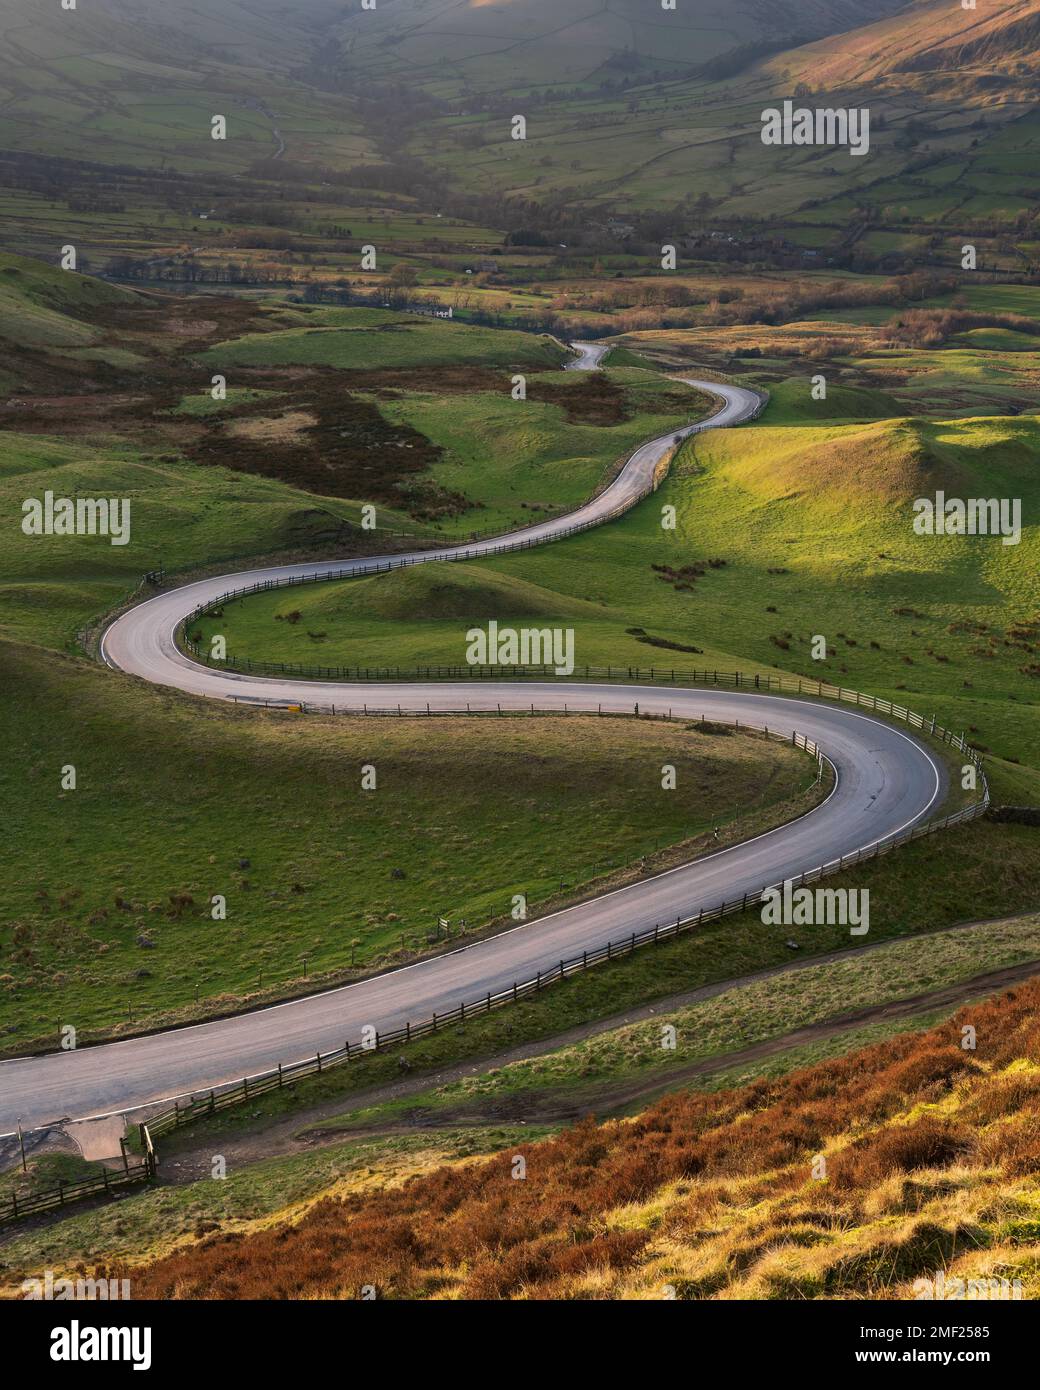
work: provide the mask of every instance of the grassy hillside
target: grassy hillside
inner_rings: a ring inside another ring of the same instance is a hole
[[[941,94],[945,101],[956,95],[969,97],[998,81],[1005,98],[1021,82],[1026,92],[1031,90],[1040,24],[1040,7],[1035,0],[996,0],[982,8],[949,7],[944,0],[915,0],[892,15],[882,17],[850,33],[824,38],[794,53],[766,63],[767,68],[775,67],[787,79],[803,79],[820,91],[872,84],[876,90],[886,84],[917,84]]]
[[[341,556],[400,545],[394,533],[467,535],[514,526],[579,505],[642,440],[694,418],[707,404],[698,394],[650,373],[627,370],[596,377],[555,371],[565,354],[551,339],[367,310],[258,310],[226,300],[208,300],[203,319],[169,296],[144,296],[10,257],[0,269],[0,333],[31,339],[10,356],[14,394],[0,402],[5,445],[0,474],[0,508],[12,521],[0,573],[7,635],[63,647],[162,563],[171,574],[258,556]],[[130,544],[113,546],[106,537],[25,536],[21,531],[22,504],[49,491],[59,497],[125,497],[131,508]],[[218,370],[228,377],[228,399],[217,402],[199,386]],[[267,331],[243,335],[198,355],[224,329],[257,324]],[[362,503],[378,504],[377,532],[359,532]],[[511,400],[513,367],[528,376],[528,400]],[[288,366],[295,354],[319,360]],[[236,366],[237,352],[254,365]]]
[[[444,1168],[399,1188],[317,1203],[296,1222],[240,1238],[217,1236],[132,1271],[136,1297],[358,1297],[360,1284],[375,1284],[382,1298],[642,1298],[913,1297],[918,1278],[1019,1278],[1026,1297],[1036,1296],[1036,1122],[1040,1049],[1036,1020],[1040,986],[1035,980],[922,1034],[908,1034],[786,1076],[707,1096],[678,1092],[632,1120],[598,1127],[591,1119],[550,1142],[519,1144],[489,1161]],[[513,1180],[514,1151],[526,1158],[526,1181]],[[978,1048],[964,1050],[961,1029],[972,1024]]]
[[[567,355],[549,339],[538,339],[526,334],[467,327],[463,323],[391,314],[377,324],[353,328],[293,329],[240,338],[211,348],[205,358],[215,368],[302,365],[354,369],[417,367],[436,363],[477,365],[483,367],[547,367],[561,365]]]
[[[1009,223],[1031,198],[1013,187],[1013,174],[1029,157],[1009,122],[1024,114],[1035,64],[1030,5],[1004,0],[986,15],[986,37],[972,47],[980,17],[972,10],[944,20],[943,0],[916,5],[884,4],[858,8],[776,6],[666,14],[649,21],[642,9],[624,36],[616,9],[591,18],[580,7],[527,17],[520,31],[509,3],[474,7],[463,35],[435,10],[419,22],[401,23],[405,10],[386,5],[375,25],[347,22],[346,64],[415,82],[453,103],[441,118],[404,127],[411,151],[475,191],[489,184],[519,197],[557,205],[579,197],[589,205],[635,210],[679,206],[695,226],[706,211],[729,218],[783,219],[795,232],[803,222],[811,244],[848,248],[851,223],[867,204],[895,214],[880,218],[879,233],[899,239],[918,231],[910,222],[964,212],[996,211]],[[843,150],[764,149],[759,138],[761,111],[805,86],[826,95],[852,96],[880,71],[887,79],[884,121],[875,120],[867,172]],[[991,102],[986,84],[996,74],[1021,104]],[[508,121],[515,110],[527,115],[526,140],[512,140]],[[942,66],[938,80],[922,80],[917,68]],[[951,70],[960,106],[950,102]],[[513,75],[531,70],[530,86]],[[986,113],[978,126],[972,106]]]
[[[138,296],[132,292],[88,277],[13,255],[0,254],[0,338],[11,352],[25,349],[79,347],[97,341],[101,334],[92,324],[98,316],[138,303]]]
[[[224,0],[210,7],[149,1],[127,22],[121,0],[98,0],[87,23],[61,10],[37,18],[28,0],[1,0],[0,59],[5,59],[0,145],[10,172],[3,199],[5,244],[50,258],[69,239],[100,262],[129,257],[158,275],[189,263],[260,270],[251,284],[343,278],[357,270],[357,249],[368,236],[424,264],[430,281],[463,286],[476,267],[442,257],[493,245],[532,208],[601,236],[608,214],[669,210],[675,237],[702,230],[706,218],[749,219],[733,236],[737,248],[767,223],[807,252],[932,257],[952,266],[958,227],[973,222],[990,258],[1018,268],[1034,257],[1025,221],[1034,201],[1026,182],[1036,122],[1027,115],[1036,50],[1033,0],[1006,0],[948,17],[945,0],[818,0],[737,6],[702,0],[695,13],[656,10],[634,0],[591,11],[579,0],[448,4],[391,0],[374,10],[348,14],[326,2],[292,6]],[[875,120],[868,173],[842,151],[763,148],[759,138],[761,110],[802,88],[853,96],[868,81],[885,84],[884,120]],[[510,138],[510,119],[518,111],[529,119],[527,140]],[[210,139],[212,115],[228,117],[228,139]],[[550,255],[575,246],[571,234],[547,240]],[[929,232],[949,226],[950,244],[935,248]]]
[[[677,725],[589,719],[370,720],[267,713],[211,702],[203,712],[187,697],[137,684],[91,663],[4,644],[0,712],[8,757],[1,774],[5,803],[19,808],[11,850],[20,876],[4,886],[8,920],[0,935],[0,981],[9,1048],[52,1042],[60,1022],[74,1021],[82,1037],[211,1013],[350,977],[351,970],[412,960],[437,938],[437,917],[450,918],[453,936],[508,917],[514,893],[526,893],[531,913],[564,900],[593,880],[614,886],[612,873],[679,841],[691,857],[712,842],[712,820],[758,829],[803,810],[816,767],[802,753],[758,739],[718,738]],[[680,768],[677,790],[661,790],[664,763]],[[210,916],[215,893],[227,898],[227,922]],[[377,789],[362,790],[362,768],[377,768]],[[76,768],[76,789],[62,790],[63,768]]]
[[[0,1251],[0,1298],[38,1268],[61,1269],[83,1257],[143,1261],[190,1242],[204,1221],[211,1231],[251,1233],[276,1222],[295,1221],[321,1196],[342,1196],[389,1187],[451,1159],[529,1141],[590,1109],[599,1115],[636,1112],[666,1086],[716,1090],[838,1056],[907,1029],[928,1027],[949,1014],[996,969],[1019,969],[1040,950],[1035,917],[976,926],[856,952],[848,957],[802,968],[788,962],[781,972],[692,996],[697,1002],[665,1000],[639,1023],[578,1026],[565,1044],[543,1044],[536,1055],[516,1060],[517,1048],[491,1055],[480,1069],[438,1066],[439,1082],[396,1081],[393,1100],[366,1091],[362,1107],[345,1111],[331,1096],[320,1106],[303,1094],[279,1127],[249,1115],[237,1131],[212,1133],[207,1126],[183,1132],[174,1158],[168,1138],[162,1144],[166,1184],[111,1207],[74,1213],[58,1227],[10,1234]],[[4,1174],[0,1185],[46,1184],[75,1163],[69,1155],[45,1154],[30,1165],[30,1175]],[[198,1165],[217,1145],[229,1162],[227,1182],[193,1181]],[[377,1056],[355,1082],[365,1089],[392,1075]],[[677,1049],[671,1054],[660,1047],[662,1023],[676,1026]],[[284,1152],[289,1133],[298,1152]]]
[[[577,665],[779,668],[898,698],[956,725],[1001,756],[1040,762],[1036,657],[1040,644],[1039,536],[1033,523],[1040,501],[1032,459],[1040,437],[1036,417],[800,423],[790,393],[783,393],[776,426],[768,413],[753,429],[705,433],[684,446],[667,482],[653,498],[611,526],[538,550],[441,572],[432,566],[405,579],[392,574],[292,595],[270,593],[228,607],[201,630],[224,633],[233,656],[328,665],[449,664],[465,661],[465,627],[509,611],[543,618],[553,614],[574,628]],[[990,537],[920,537],[912,530],[912,502],[941,490],[954,497],[1021,497],[1024,534],[1016,547]],[[661,529],[661,506],[676,507],[676,530]],[[826,637],[827,660],[812,659],[811,638]],[[278,621],[292,610],[303,616],[296,625]],[[863,408],[857,396],[837,408]],[[325,634],[318,643],[303,634],[316,629]]]
[[[172,571],[267,553],[313,552],[318,547],[348,552],[360,544],[360,504],[310,496],[274,479],[247,478],[223,469],[199,467],[173,454],[156,455],[122,441],[87,443],[48,436],[7,433],[0,470],[0,510],[8,521],[8,540],[0,560],[0,590],[4,605],[3,634],[56,647],[70,646],[78,631],[124,599],[146,572],[163,563]],[[48,489],[58,497],[114,497],[130,499],[130,542],[112,546],[108,537],[25,535],[21,529],[23,500],[42,497]],[[384,525],[395,521],[392,511],[383,512]]]
[[[459,7],[422,0],[387,0],[369,22],[352,17],[342,22],[344,58],[349,69],[386,77],[424,81],[436,90],[496,92],[529,86],[593,88],[596,82],[612,76],[661,74],[672,76],[753,43],[777,42],[792,35],[835,33],[897,8],[898,0],[868,0],[862,5],[846,0],[812,0],[799,5],[780,0],[765,9],[727,4],[722,0],[701,0],[695,10],[651,15],[635,0],[621,0],[607,9],[592,11],[579,0],[550,4],[543,0],[469,0],[460,25]]]
[[[312,90],[289,75],[305,66],[319,40],[318,27],[329,12],[324,4],[297,6],[291,23],[286,23],[282,6],[263,0],[217,0],[203,5],[183,0],[174,7],[152,0],[128,9],[120,0],[99,0],[85,16],[53,6],[43,10],[22,0],[0,0],[0,59],[3,67],[4,115],[0,127],[0,145],[10,149],[154,169],[240,171],[277,150],[270,114],[256,98],[259,89],[289,130],[298,122],[301,138],[326,158],[358,157],[365,148],[348,100]],[[229,140],[222,142],[209,138],[210,116],[219,112],[229,116]]]

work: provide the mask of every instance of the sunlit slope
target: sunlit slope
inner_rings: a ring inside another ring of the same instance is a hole
[[[684,447],[658,494],[612,524],[553,545],[441,572],[431,565],[404,580],[392,574],[320,587],[307,594],[274,593],[244,600],[200,628],[224,633],[235,656],[326,665],[451,665],[464,661],[468,621],[487,621],[506,610],[547,621],[552,615],[574,629],[576,665],[743,669],[771,667],[882,694],[937,714],[1000,755],[1035,764],[1040,757],[1040,538],[1035,521],[1040,503],[1035,457],[1040,427],[1035,416],[936,421],[912,417],[853,421],[808,419],[813,406],[788,395],[753,428],[702,435]],[[914,502],[942,492],[949,498],[1020,499],[1020,542],[1004,545],[1000,535],[917,535]],[[662,506],[676,508],[676,529],[662,528]],[[826,638],[826,659],[813,659],[813,637]],[[304,616],[295,626],[278,619],[293,608]],[[845,408],[856,409],[862,393],[850,392]],[[306,637],[308,627],[323,633],[319,644]]]
[[[916,85],[949,99],[955,95],[990,92],[998,99],[1033,91],[1040,47],[1040,0],[989,0],[970,10],[944,0],[916,0],[898,13],[881,18],[839,38],[829,37],[766,63],[765,68],[808,83],[817,91],[867,84]]]
[[[317,1204],[297,1222],[245,1236],[214,1236],[133,1272],[136,1297],[358,1297],[362,1284],[389,1298],[709,1299],[714,1298],[905,1298],[952,1293],[954,1279],[1003,1279],[1020,1281],[1021,1297],[1037,1296],[1037,1117],[1040,1112],[1040,985],[1032,981],[921,1034],[909,1034],[791,1074],[715,1094],[677,1092],[632,1120],[597,1127],[591,1119],[553,1140],[510,1148],[489,1161],[444,1167],[390,1191],[355,1193]],[[525,1156],[525,1182],[515,1182],[515,1153]],[[972,1025],[978,1047],[964,1049],[962,1027]]]

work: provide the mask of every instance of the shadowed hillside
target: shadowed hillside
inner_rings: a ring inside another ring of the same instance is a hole
[[[706,67],[728,75],[762,51],[839,33],[901,9],[906,0],[796,0],[703,0],[666,12],[641,0],[616,0],[597,9],[580,0],[382,0],[375,12],[351,13],[341,26],[343,57],[350,66],[360,63],[378,76],[411,73],[444,89],[445,79],[484,90],[592,82],[613,76],[665,74]]]

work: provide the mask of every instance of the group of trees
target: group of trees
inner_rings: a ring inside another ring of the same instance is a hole
[[[896,314],[881,331],[885,339],[893,345],[926,348],[939,347],[954,335],[979,328],[996,328],[1033,336],[1040,335],[1040,323],[1029,317],[1013,313],[977,313],[955,304],[951,309],[911,308]]]
[[[137,258],[126,255],[116,255],[108,262],[106,273],[110,278],[122,281],[152,281],[206,285],[253,286],[285,283],[291,279],[284,266],[270,262],[211,261],[203,263],[191,256],[162,258]]]

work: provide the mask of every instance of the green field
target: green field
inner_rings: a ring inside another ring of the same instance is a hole
[[[803,753],[759,738],[717,738],[675,724],[605,719],[373,720],[262,713],[213,702],[203,712],[190,697],[144,686],[79,659],[2,644],[3,802],[18,808],[11,848],[19,879],[5,886],[6,922],[0,934],[0,978],[8,1049],[53,1044],[61,1023],[73,1022],[83,1038],[226,1010],[349,977],[352,962],[359,969],[411,960],[438,939],[437,917],[449,918],[453,937],[508,918],[515,893],[525,893],[531,914],[565,900],[591,881],[613,885],[617,871],[684,840],[691,855],[712,841],[712,823],[753,831],[803,810],[817,769]],[[662,790],[661,767],[668,762],[680,769],[676,790]],[[214,894],[227,899],[226,920],[211,917]],[[62,790],[63,768],[75,767],[76,789]],[[362,789],[362,770],[376,768],[376,789]]]
[[[2,634],[55,647],[69,647],[80,630],[126,598],[147,571],[164,564],[172,571],[267,554],[313,551],[331,535],[341,535],[343,547],[360,545],[360,504],[311,497],[277,481],[193,465],[173,455],[152,455],[116,439],[106,445],[8,432],[0,468],[0,512],[6,520],[8,538],[0,562],[0,595],[3,605]],[[23,501],[42,497],[49,489],[58,497],[118,497],[130,500],[130,542],[113,546],[105,536],[24,535],[21,529]],[[410,522],[386,509],[382,524],[409,528]],[[353,541],[345,537],[351,522]]]
[[[567,355],[551,340],[513,332],[472,328],[449,321],[388,313],[380,323],[353,328],[331,327],[296,329],[245,337],[210,348],[204,360],[215,369],[264,366],[326,366],[344,370],[474,364],[483,367],[547,368],[561,364]]]
[[[1040,438],[1036,416],[934,422],[911,418],[850,423],[799,423],[797,400],[781,397],[779,423],[703,435],[684,446],[666,484],[654,497],[611,526],[530,552],[443,569],[430,568],[245,599],[199,625],[204,639],[221,632],[233,657],[344,666],[458,664],[464,661],[468,626],[507,614],[573,625],[577,665],[762,669],[772,667],[892,697],[961,729],[998,754],[1040,764],[1036,654],[1040,646],[1040,493],[1032,460]],[[916,536],[912,501],[942,489],[951,497],[1020,497],[1024,528],[1019,545],[1003,545],[999,537]],[[682,567],[715,558],[726,564],[682,581]],[[654,649],[640,633],[699,650]],[[675,505],[677,529],[661,529],[661,508]],[[827,659],[812,659],[812,638],[826,637]],[[862,393],[838,408],[863,407]]]

